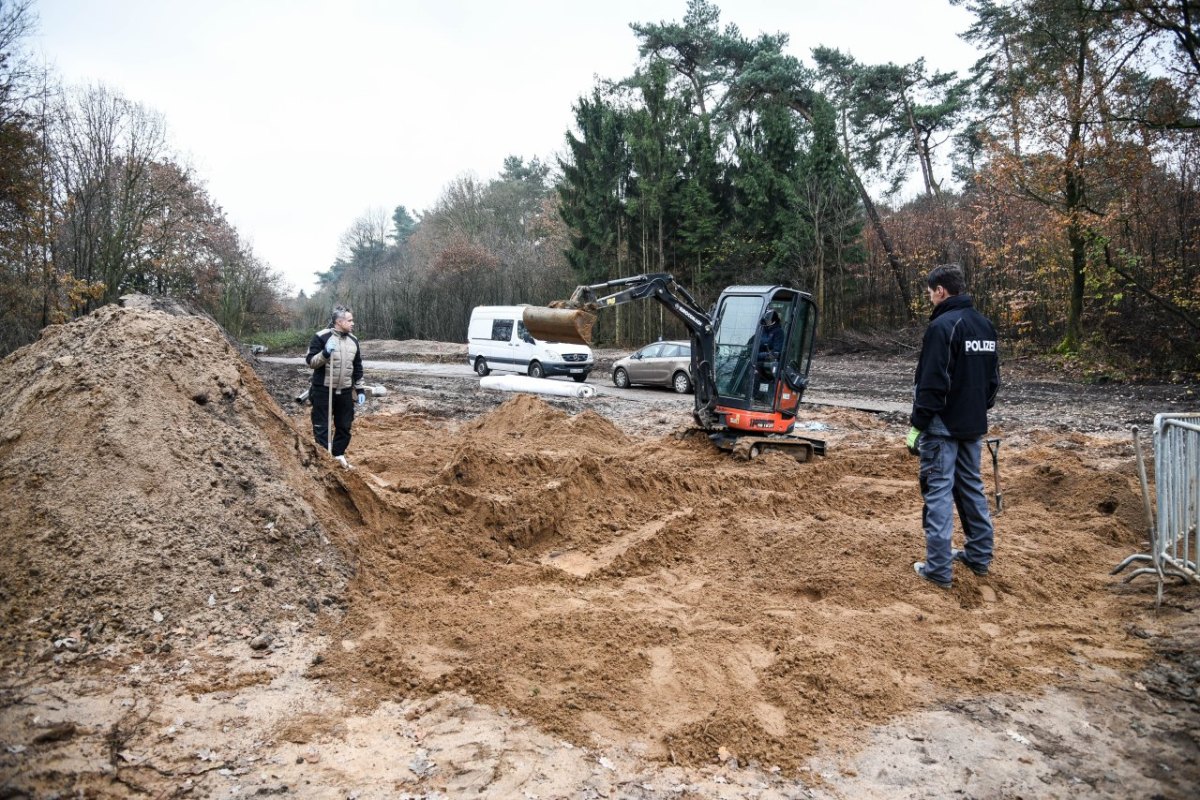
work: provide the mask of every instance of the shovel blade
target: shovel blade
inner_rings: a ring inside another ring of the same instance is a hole
[[[998,455],[1001,439],[996,438],[986,440],[987,447],[991,455],[993,465],[995,514],[998,515],[1004,511],[1003,499],[1000,484],[1000,477],[998,461]]]
[[[590,345],[597,315],[584,310],[560,309],[530,306],[525,308],[523,315],[523,321],[530,334],[535,338],[545,341],[562,343]]]

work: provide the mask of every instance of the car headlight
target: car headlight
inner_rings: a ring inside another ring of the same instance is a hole
[[[545,350],[545,354],[549,360],[560,361],[562,360],[559,353],[552,350]]]

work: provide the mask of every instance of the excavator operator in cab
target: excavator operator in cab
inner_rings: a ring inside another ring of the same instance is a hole
[[[761,365],[772,361],[779,362],[784,344],[784,333],[779,313],[774,309],[769,309],[764,315],[762,320],[763,328],[760,339],[758,360]]]
[[[775,379],[778,377],[780,361],[784,345],[784,331],[779,313],[776,309],[769,309],[763,316],[761,322],[762,326],[756,362],[757,370],[753,396],[756,402],[766,402],[771,395]]]

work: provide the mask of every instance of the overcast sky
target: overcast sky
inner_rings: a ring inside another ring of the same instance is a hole
[[[40,0],[32,7],[40,21],[33,45],[67,84],[102,83],[164,115],[172,144],[258,254],[296,290],[313,291],[315,274],[333,264],[341,235],[366,210],[404,205],[415,213],[433,206],[450,180],[469,173],[485,181],[497,176],[506,155],[551,159],[562,150],[573,103],[601,78],[623,78],[632,74],[638,53],[630,22],[682,21],[686,0],[601,0],[584,4],[567,0],[202,0]],[[966,70],[975,54],[958,36],[971,22],[970,14],[944,0],[739,0],[721,3],[721,24],[735,23],[747,37],[782,31],[790,35],[790,52],[809,65],[814,45],[837,47],[866,63],[911,62],[923,56],[930,68]]]

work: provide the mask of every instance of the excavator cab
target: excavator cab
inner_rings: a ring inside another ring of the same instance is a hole
[[[793,429],[796,412],[807,384],[814,339],[816,308],[809,294],[781,286],[734,286],[721,293],[714,310],[714,342],[713,365],[717,411],[724,416],[725,424],[734,429],[770,433],[788,433]]]

